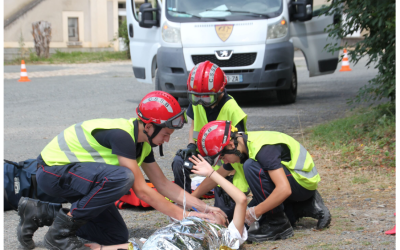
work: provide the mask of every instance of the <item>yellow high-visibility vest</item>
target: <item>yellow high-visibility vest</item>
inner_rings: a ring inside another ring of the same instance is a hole
[[[283,144],[287,145],[290,151],[291,161],[287,162],[285,161],[281,161],[282,165],[283,165],[289,170],[296,181],[303,187],[309,190],[316,190],[319,183],[321,179],[311,156],[308,152],[300,143],[290,136],[279,132],[267,131],[258,131],[256,132],[248,132],[248,136],[247,145],[249,151],[248,153],[249,157],[255,161],[258,161],[255,159],[262,146],[266,145],[270,145]]]
[[[230,95],[231,99],[227,101],[221,109],[218,115],[216,120],[231,121],[233,126],[236,126],[242,119],[245,131],[243,132],[247,132],[247,128],[246,124],[247,120],[247,116],[234,99]],[[202,127],[208,123],[206,112],[202,105],[192,105],[194,116],[193,118],[194,124],[193,138],[196,142],[199,133]]]
[[[132,138],[136,142],[134,135],[134,121],[138,118],[125,119],[122,118],[118,119],[98,119],[90,120],[75,124],[66,129],[58,135],[45,147],[41,153],[41,155],[44,161],[48,166],[61,165],[66,165],[75,162],[98,162],[113,165],[119,165],[119,163],[117,155],[113,154],[111,149],[104,147],[98,143],[92,135],[92,131],[99,129],[121,129],[127,132]],[[146,142],[144,142],[141,155],[136,160],[139,166],[143,163],[143,160],[151,153],[151,146]]]

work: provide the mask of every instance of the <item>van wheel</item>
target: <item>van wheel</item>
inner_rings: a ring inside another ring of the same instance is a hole
[[[296,101],[297,93],[297,76],[295,68],[293,70],[292,78],[290,86],[290,88],[285,90],[277,90],[277,97],[280,103],[285,104],[290,104],[295,102]]]

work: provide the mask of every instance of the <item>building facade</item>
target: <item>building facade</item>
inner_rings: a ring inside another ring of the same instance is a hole
[[[51,37],[50,48],[55,49],[80,48],[85,49],[104,49],[117,51],[121,49],[121,44],[118,40],[118,29],[126,15],[124,0],[4,0],[4,48],[20,48],[22,42],[26,48],[34,48],[32,32],[32,23],[40,21],[48,21],[51,25]]]

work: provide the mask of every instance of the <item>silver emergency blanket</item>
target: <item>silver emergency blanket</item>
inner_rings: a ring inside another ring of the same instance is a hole
[[[225,227],[212,223],[208,222],[196,217],[187,217],[181,221],[177,221],[154,232],[147,240],[141,248],[140,248],[138,244],[133,244],[133,250],[148,250],[152,249],[167,250],[179,250],[183,249],[192,250],[208,249],[212,250],[223,249],[239,249],[239,240],[230,236],[230,232]]]

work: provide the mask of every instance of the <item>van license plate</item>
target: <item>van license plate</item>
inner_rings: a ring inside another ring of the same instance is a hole
[[[242,75],[227,75],[228,81],[229,82],[243,82],[243,78]]]

